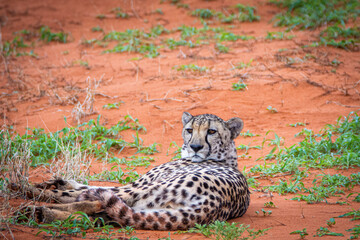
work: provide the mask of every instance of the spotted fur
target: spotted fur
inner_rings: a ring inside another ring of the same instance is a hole
[[[214,115],[208,114],[194,116],[185,112],[182,117],[183,127],[182,135],[184,140],[181,159],[163,164],[154,168],[132,184],[121,187],[110,187],[104,188],[79,184],[73,181],[54,180],[35,186],[29,191],[33,195],[41,195],[43,200],[50,199],[62,204],[54,204],[44,207],[35,207],[39,221],[48,222],[58,219],[63,220],[70,214],[80,210],[94,217],[102,216],[107,222],[115,222],[123,226],[133,226],[137,229],[162,230],[170,230],[187,229],[196,225],[194,223],[207,224],[217,220],[225,220],[242,216],[246,211],[249,205],[250,197],[246,179],[237,168],[237,157],[235,145],[233,140],[238,136],[243,126],[242,119],[235,118],[225,121]],[[51,186],[56,188],[51,190]]]

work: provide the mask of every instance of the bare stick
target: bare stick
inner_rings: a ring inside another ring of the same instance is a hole
[[[148,93],[144,93],[146,94],[146,100],[143,101],[146,102],[160,101],[164,101],[167,102],[171,100],[174,101],[183,102],[187,102],[186,100],[182,100],[174,98],[167,98],[168,93],[169,95],[169,90],[164,96],[163,98],[159,98],[151,99],[148,98]]]
[[[331,101],[327,101],[326,104],[332,104],[332,103],[343,107],[350,108],[360,108],[360,106],[352,105],[346,105],[339,103],[341,102]]]

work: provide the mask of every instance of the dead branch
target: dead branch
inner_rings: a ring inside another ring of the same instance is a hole
[[[359,104],[358,106],[354,105],[346,105],[339,103],[341,102],[331,101],[327,101],[326,104],[335,104],[343,107],[350,108],[360,108]]]
[[[148,94],[146,91],[145,95],[146,93],[146,98],[145,100],[141,99],[140,102],[148,102],[161,101],[165,101],[167,103],[169,101],[187,102],[188,101],[174,98],[167,98],[167,94],[168,95],[170,91],[168,91],[164,96],[163,98],[159,98],[151,99],[148,98]]]

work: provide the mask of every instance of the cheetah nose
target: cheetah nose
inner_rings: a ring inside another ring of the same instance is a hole
[[[203,145],[195,144],[191,144],[190,147],[196,152],[197,152],[203,148],[204,146]]]

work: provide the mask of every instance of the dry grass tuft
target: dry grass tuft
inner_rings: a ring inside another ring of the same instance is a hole
[[[98,113],[94,110],[94,104],[95,100],[96,90],[99,86],[102,80],[102,76],[99,80],[93,79],[92,81],[89,76],[87,79],[88,88],[87,86],[86,91],[86,97],[83,103],[78,102],[74,108],[73,108],[71,116],[79,125],[81,123],[81,119],[87,116]]]
[[[75,147],[72,151],[69,146],[64,146],[64,144],[58,144],[61,150],[61,154],[57,158],[56,160],[54,159],[48,168],[50,172],[52,179],[56,178],[60,178],[66,180],[74,180],[80,182],[86,182],[86,178],[89,174],[89,169],[92,162],[92,158],[89,158],[86,151],[81,151],[79,144],[76,144],[76,149]]]

